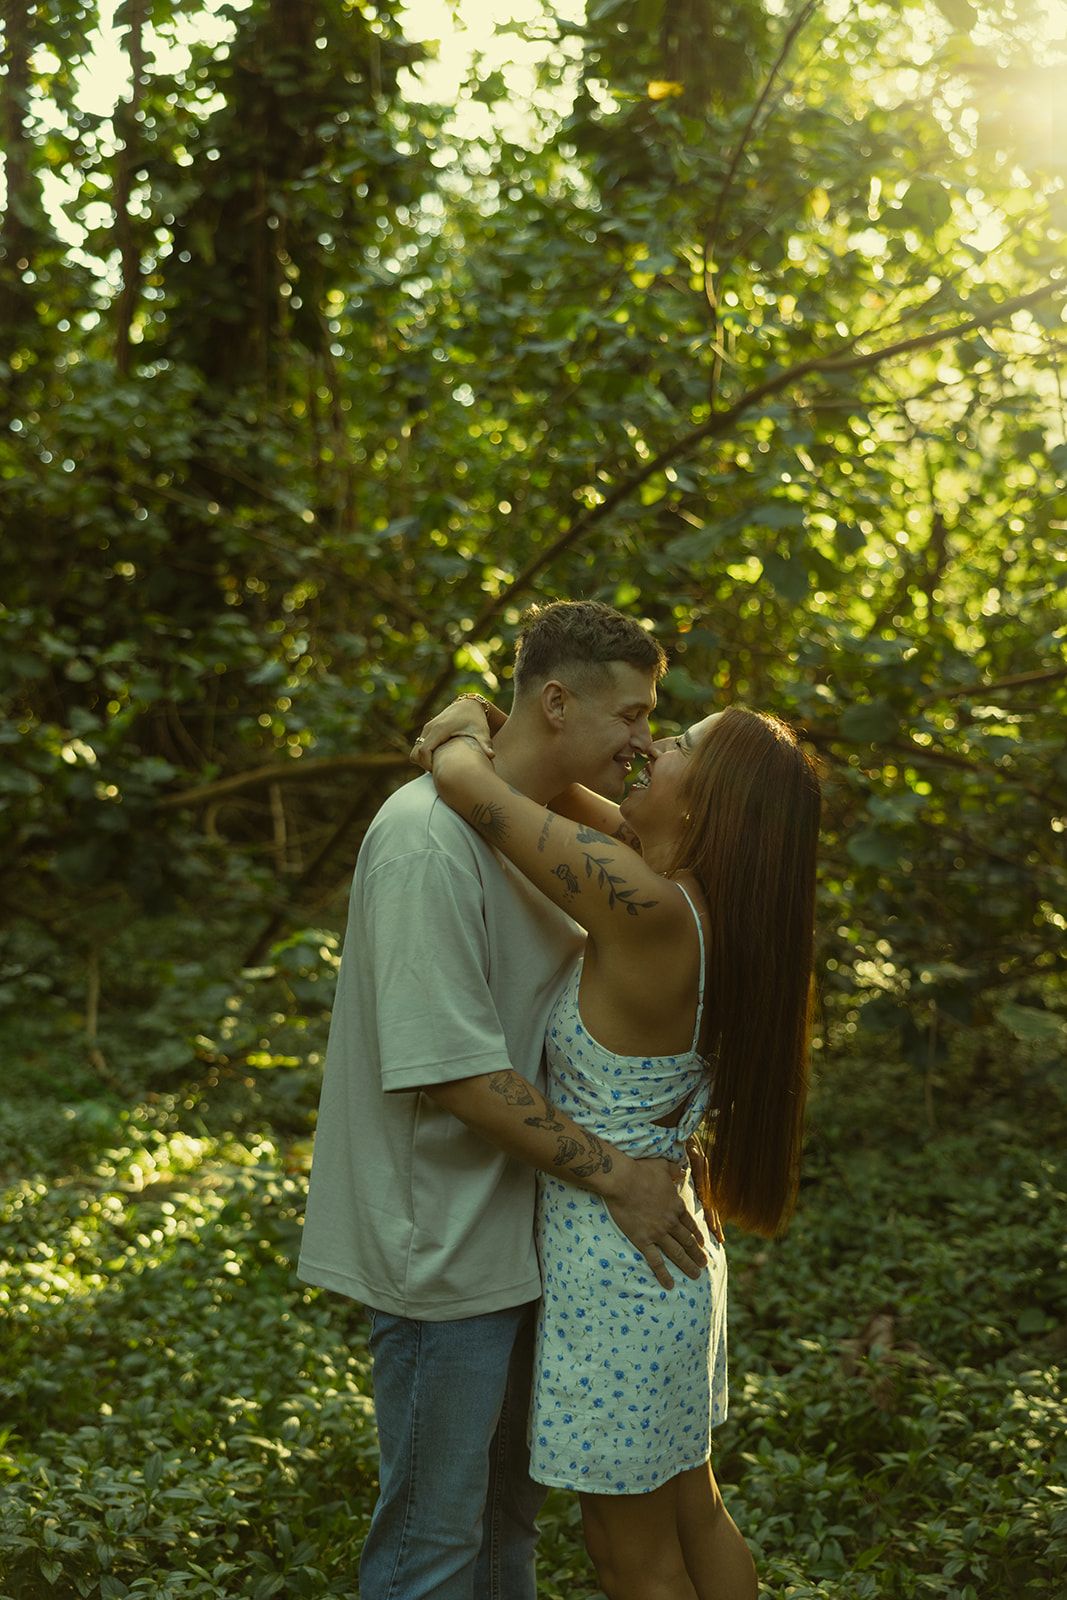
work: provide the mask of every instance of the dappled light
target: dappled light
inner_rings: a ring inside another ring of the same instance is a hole
[[[6,557],[0,595],[0,1031],[0,1590],[5,1600],[352,1595],[377,1472],[363,1311],[300,1287],[293,1274],[349,885],[361,839],[384,799],[411,776],[411,738],[455,692],[482,692],[507,709],[521,611],[552,596],[606,600],[652,629],[671,658],[653,719],[661,736],[734,702],[774,711],[797,728],[823,777],[811,1127],[796,1221],[783,1241],[731,1240],[732,1407],[715,1463],[772,1600],[1047,1597],[1067,1586],[1064,1436],[1067,830],[1067,10],[1030,0],[847,4],[598,0],[556,6],[285,0],[41,7],[13,0],[0,23],[0,517]],[[554,1494],[545,1514],[540,1583],[545,1600],[596,1596],[573,1504]]]

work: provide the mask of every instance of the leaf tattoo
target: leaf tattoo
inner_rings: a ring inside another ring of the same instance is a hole
[[[638,891],[633,888],[617,887],[626,883],[622,874],[613,874],[609,869],[609,858],[598,858],[587,852],[583,852],[585,858],[587,878],[596,878],[598,888],[607,890],[609,910],[614,910],[617,905],[622,905],[628,914],[636,916],[640,909],[650,909],[659,902],[655,900],[637,901],[634,897]]]

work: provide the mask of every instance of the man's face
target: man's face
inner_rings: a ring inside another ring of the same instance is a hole
[[[635,753],[647,754],[652,745],[648,718],[656,703],[655,675],[622,662],[613,662],[609,667],[610,679],[605,685],[579,683],[576,688],[567,687],[565,740],[570,779],[612,799],[622,796]]]

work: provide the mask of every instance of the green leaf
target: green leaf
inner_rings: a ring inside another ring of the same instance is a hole
[[[958,32],[970,32],[978,20],[978,13],[969,0],[935,0],[937,7]]]
[[[805,566],[798,560],[780,556],[776,554],[769,554],[762,559],[763,573],[774,589],[782,598],[798,604],[806,598],[809,587],[809,577]]]
[[[994,1013],[997,1019],[1019,1039],[1030,1041],[1047,1040],[1064,1036],[1067,1020],[1057,1013],[1014,1003],[1008,1003],[998,1008]]]
[[[69,845],[57,852],[55,863],[57,873],[66,884],[78,889],[95,887],[107,879],[115,864],[115,851],[111,841],[91,837],[82,842]]]
[[[662,681],[663,688],[671,695],[686,702],[712,704],[716,698],[716,692],[714,688],[693,679],[684,666],[674,666],[668,670]]]
[[[164,1458],[161,1452],[156,1451],[146,1462],[143,1471],[143,1476],[146,1489],[150,1496],[158,1489],[164,1473]]]
[[[776,530],[791,528],[804,528],[806,520],[806,513],[803,505],[793,500],[779,499],[762,504],[748,513],[747,525],[751,527],[763,527]]]
[[[876,697],[867,702],[850,706],[842,714],[839,721],[840,736],[845,740],[858,743],[876,743],[893,738],[899,732],[900,722],[897,714],[885,697]]]
[[[893,838],[874,829],[867,829],[850,836],[847,842],[847,850],[850,857],[860,865],[890,869],[900,867],[901,848]]]
[[[867,536],[857,524],[845,521],[837,521],[834,531],[834,542],[840,550],[847,554],[855,554],[864,549],[867,543]]]

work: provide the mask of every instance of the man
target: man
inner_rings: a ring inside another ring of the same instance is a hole
[[[443,804],[427,775],[390,796],[367,834],[357,865],[326,1063],[299,1274],[304,1280],[348,1295],[370,1308],[381,1489],[360,1565],[360,1600],[534,1600],[534,1518],[545,1493],[529,1480],[526,1444],[533,1308],[541,1291],[533,1233],[536,1167],[594,1191],[665,1283],[671,1282],[662,1257],[696,1277],[704,1256],[664,1162],[636,1162],[555,1112],[539,1088],[546,1020],[581,948],[581,931]],[[527,614],[516,663],[514,709],[495,741],[496,769],[515,788],[544,803],[576,782],[610,797],[620,796],[635,753],[650,748],[649,718],[666,658],[639,624],[598,603],[559,602]]]

